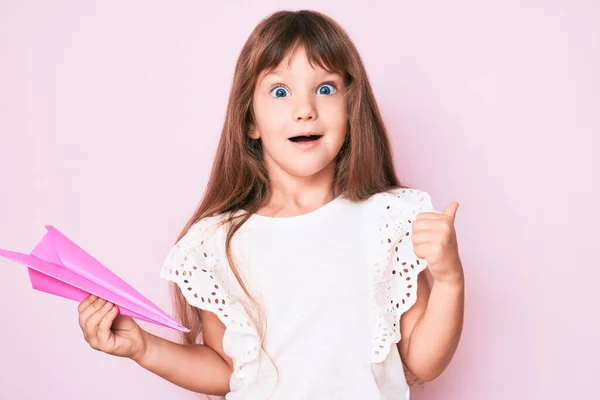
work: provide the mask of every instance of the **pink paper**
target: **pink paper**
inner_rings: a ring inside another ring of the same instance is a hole
[[[0,255],[6,258],[27,266],[32,287],[37,290],[80,302],[90,294],[103,298],[118,306],[120,314],[148,322],[186,332],[190,331],[178,323],[162,310],[52,226],[46,226],[48,232],[35,247],[30,255],[7,250],[0,249]]]

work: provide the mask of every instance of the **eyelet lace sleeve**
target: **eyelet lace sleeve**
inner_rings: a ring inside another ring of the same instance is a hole
[[[373,309],[376,325],[373,340],[373,362],[382,362],[387,357],[391,345],[400,342],[400,316],[414,304],[416,300],[418,274],[426,268],[427,262],[414,254],[412,240],[412,223],[419,213],[433,210],[431,199],[428,193],[414,189],[394,189],[389,191],[375,195],[372,203],[376,217],[374,221],[375,225],[374,268],[374,304]]]
[[[217,227],[217,217],[208,217],[193,225],[184,237],[176,243],[169,252],[160,272],[161,277],[177,284],[189,304],[200,309],[209,311],[217,315],[226,328],[223,339],[223,351],[233,360],[234,368],[230,383],[232,393],[254,381],[258,373],[260,348],[258,331],[240,301],[239,284],[234,284],[225,266],[226,261],[222,228]]]

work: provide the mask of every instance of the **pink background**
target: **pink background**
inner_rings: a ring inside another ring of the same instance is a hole
[[[53,224],[163,308],[170,311],[167,283],[157,276],[165,254],[201,196],[222,123],[235,60],[247,36],[260,18],[279,8],[317,8],[338,20],[348,31],[361,52],[393,141],[398,170],[407,183],[431,192],[437,210],[454,199],[461,203],[456,220],[467,282],[466,322],[462,342],[452,363],[443,375],[416,392],[414,399],[600,399],[596,377],[600,346],[598,253],[591,248],[600,236],[598,210],[600,107],[600,6],[594,1],[494,1],[365,2],[307,1],[216,2],[184,1],[15,1],[0,1],[0,247],[28,252],[44,233],[44,224]],[[77,323],[76,303],[31,290],[25,267],[1,259],[0,399],[191,399],[197,396],[155,376],[130,361],[91,350],[84,341]],[[171,338],[175,332],[142,323],[149,330]]]

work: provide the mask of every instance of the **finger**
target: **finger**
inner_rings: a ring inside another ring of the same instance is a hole
[[[431,235],[430,231],[419,231],[421,232],[417,232],[412,235],[412,241],[414,245],[419,245],[427,243],[433,243],[435,242],[434,237],[435,239],[435,235]]]
[[[435,211],[431,211],[427,212],[423,212],[418,214],[416,218],[416,220],[425,219],[438,219],[443,218],[443,213]]]
[[[85,332],[86,328],[85,327],[87,322],[91,315],[93,315],[104,303],[104,299],[96,297],[96,299],[92,302],[79,313],[79,324],[81,328]]]
[[[439,244],[428,242],[424,242],[414,246],[414,253],[420,258],[430,261],[431,255],[436,254],[439,248]]]
[[[108,310],[101,320],[98,329],[97,334],[97,338],[100,344],[104,344],[108,343],[112,334],[111,328],[114,320],[118,314],[117,307],[110,303],[106,303],[109,305]]]
[[[451,217],[452,222],[454,222],[456,213],[459,206],[459,202],[452,202],[445,207],[442,213],[450,217]]]
[[[442,231],[446,230],[451,227],[451,223],[445,219],[423,219],[417,220],[413,222],[412,227],[413,232],[417,232],[429,230],[432,231]]]
[[[109,312],[112,306],[112,305],[107,302],[97,311],[91,316],[86,325],[86,330],[88,333],[88,341],[93,348],[98,350],[102,350],[105,348],[106,340],[106,336],[102,337],[100,335],[100,324],[101,322]]]
[[[107,311],[106,306],[107,301],[103,299],[98,299],[101,300],[94,303],[94,307],[98,307],[94,311],[87,319],[84,326],[85,333],[91,338],[95,338],[97,333],[98,328],[100,321]]]
[[[80,303],[78,307],[78,312],[81,312],[93,302],[97,299],[97,296],[90,294],[82,301]]]

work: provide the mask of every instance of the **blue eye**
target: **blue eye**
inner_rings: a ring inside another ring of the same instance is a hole
[[[322,95],[329,95],[335,93],[336,87],[332,83],[328,83],[323,85],[319,88],[318,93]],[[332,89],[328,88],[331,87]]]
[[[275,91],[275,93],[274,97],[279,98],[286,97],[285,95],[287,91],[286,89],[285,89],[281,86],[275,86],[271,91],[271,92]]]
[[[319,87],[317,91],[319,95],[323,95],[327,96],[335,93],[337,89],[335,84],[332,82],[328,82],[323,84]],[[275,85],[271,90],[271,92],[275,98],[282,98],[289,97],[285,95],[289,93],[282,85]]]

